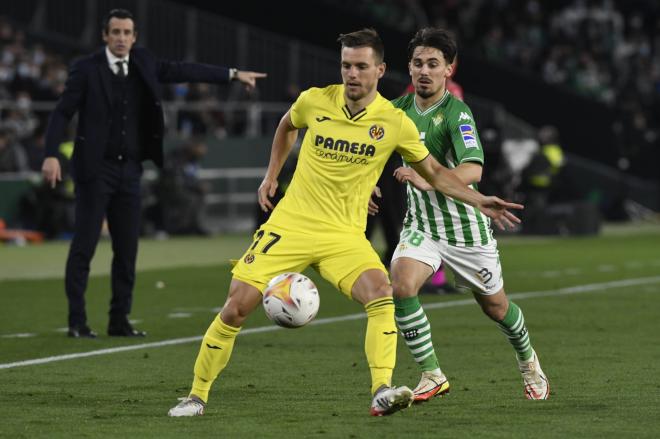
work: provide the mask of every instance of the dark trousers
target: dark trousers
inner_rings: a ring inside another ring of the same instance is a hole
[[[74,233],[66,265],[65,288],[69,306],[68,326],[86,325],[85,297],[91,262],[98,242],[104,218],[106,217],[112,241],[113,257],[111,275],[112,298],[110,304],[110,321],[122,321],[130,313],[135,276],[135,271],[138,243],[141,199],[140,194],[141,164],[133,161],[124,161],[104,160],[100,173],[93,181],[76,183],[75,218]]]

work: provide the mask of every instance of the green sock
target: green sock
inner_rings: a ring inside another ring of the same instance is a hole
[[[522,311],[515,303],[509,301],[509,306],[506,314],[503,320],[498,323],[499,328],[506,336],[516,352],[519,360],[526,361],[530,359],[532,355],[532,348]]]
[[[422,371],[431,371],[439,368],[439,364],[434,349],[431,338],[431,329],[425,313],[419,301],[418,296],[406,298],[395,298],[395,318],[397,326],[402,335],[409,350]]]

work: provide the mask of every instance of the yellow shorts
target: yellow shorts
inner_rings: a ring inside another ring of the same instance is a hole
[[[285,272],[302,272],[310,265],[322,276],[350,298],[353,284],[363,272],[369,269],[379,269],[387,275],[386,269],[371,244],[362,233],[329,233],[317,234],[303,233],[265,224],[254,235],[253,242],[232,270],[233,277],[254,286],[262,291],[273,277]]]

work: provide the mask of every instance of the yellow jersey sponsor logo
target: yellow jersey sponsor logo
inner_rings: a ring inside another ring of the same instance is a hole
[[[324,137],[320,135],[316,135],[315,140],[315,146],[323,146],[324,149],[328,149],[340,152],[345,152],[357,155],[371,156],[371,157],[375,155],[376,150],[374,145],[350,141],[342,139],[335,139],[331,137]]]

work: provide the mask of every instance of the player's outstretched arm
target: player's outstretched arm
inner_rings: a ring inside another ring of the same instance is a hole
[[[416,172],[411,168],[401,166],[394,171],[394,175],[395,179],[401,183],[405,183],[410,182],[416,189],[423,191],[429,191],[435,189],[429,183]]]
[[[480,163],[465,162],[454,168],[449,171],[457,176],[464,184],[468,185],[474,183],[478,183],[481,179],[482,171],[482,167]],[[403,183],[410,182],[416,189],[423,191],[430,191],[434,189],[427,181],[411,168],[402,166],[396,169],[393,175],[399,182]]]
[[[469,204],[476,207],[483,195],[469,188],[456,176],[447,168],[439,163],[430,153],[425,159],[419,162],[410,164],[413,169],[436,190],[443,193],[448,196]]]
[[[267,172],[258,190],[258,200],[261,208],[265,213],[275,208],[269,198],[274,197],[278,186],[277,178],[294,144],[298,134],[298,129],[291,123],[290,110],[282,117],[274,135],[270,158]]]
[[[448,169],[440,164],[430,155],[420,162],[411,164],[411,167],[420,175],[436,190],[443,193],[448,196],[459,200],[478,208],[483,213],[491,218],[500,229],[504,229],[507,227],[513,227],[515,223],[520,223],[520,220],[506,209],[523,209],[522,205],[505,201],[493,196],[485,196],[477,191],[469,188],[455,175]]]
[[[509,228],[513,228],[515,224],[521,223],[521,220],[509,211],[508,209],[523,209],[524,205],[505,201],[495,196],[486,196],[482,195],[482,200],[476,207],[483,213],[492,219],[495,224],[502,230]]]

